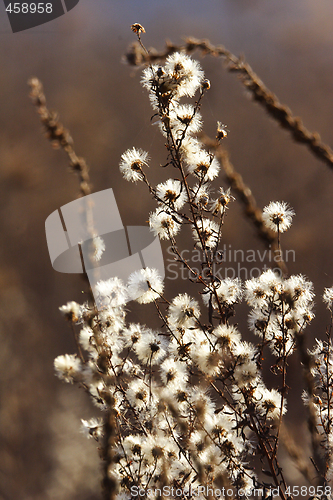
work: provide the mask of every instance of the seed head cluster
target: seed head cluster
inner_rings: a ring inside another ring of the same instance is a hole
[[[86,389],[96,406],[109,416],[112,409],[116,423],[111,462],[107,473],[118,483],[117,500],[130,500],[133,487],[162,489],[165,485],[188,490],[203,485],[216,488],[226,485],[247,490],[264,485],[276,486],[283,483],[282,469],[278,466],[275,449],[282,417],[287,410],[285,376],[288,358],[297,347],[297,341],[313,318],[313,284],[302,275],[283,277],[269,270],[243,284],[239,278],[220,279],[214,272],[214,264],[229,204],[234,199],[229,189],[220,188],[216,198],[211,183],[219,174],[220,165],[212,153],[207,151],[196,136],[203,126],[199,104],[210,87],[198,62],[183,53],[174,53],[166,58],[165,65],[150,65],[143,71],[142,84],[147,91],[162,134],[166,142],[170,178],[154,186],[149,181],[147,170],[149,154],[137,148],[128,149],[121,157],[120,170],[127,182],[145,182],[157,205],[148,218],[151,231],[162,240],[169,240],[176,262],[190,271],[193,293],[179,291],[174,298],[167,298],[168,290],[157,270],[147,267],[131,274],[126,284],[116,277],[97,283],[98,310],[91,304],[79,305],[72,301],[59,309],[78,329],[79,355],[60,355],[54,362],[56,374],[67,383],[77,382]],[[333,468],[330,450],[332,438],[330,411],[333,412],[331,383],[333,363],[331,341],[317,341],[317,347],[308,354],[314,358],[313,376],[316,380],[316,395],[308,395],[303,399],[314,404],[330,472]],[[285,203],[272,202],[264,209],[263,220],[269,228],[281,233],[290,227],[294,213]],[[191,238],[189,247],[196,246],[202,253],[201,274],[191,268],[180,252],[178,238],[180,232]],[[260,338],[258,346],[245,339],[233,318],[238,305],[243,299],[249,306],[248,328]],[[102,443],[109,428],[101,419],[82,420],[83,433]],[[277,359],[271,370],[280,378],[273,388],[267,388],[261,368],[267,348]],[[252,459],[256,453],[269,462],[271,473],[263,479],[254,470]],[[130,300],[141,305],[145,321],[134,321],[129,316]],[[160,321],[158,330],[147,325],[153,307]],[[332,312],[333,288],[326,288],[324,295],[325,304]],[[227,136],[226,126],[218,122],[217,138],[219,142]],[[96,239],[96,261],[104,249]],[[139,35],[145,30],[136,23],[131,29]],[[180,101],[195,97],[194,104]],[[146,498],[158,498],[152,494]]]

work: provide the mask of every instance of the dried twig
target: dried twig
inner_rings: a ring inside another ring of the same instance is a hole
[[[293,461],[296,467],[306,480],[312,485],[313,479],[313,473],[312,473],[305,457],[304,456],[304,450],[299,447],[295,441],[291,433],[283,422],[282,423],[280,434],[281,439],[282,443],[288,454]]]
[[[73,171],[77,173],[79,179],[80,193],[82,197],[91,194],[92,188],[87,164],[84,158],[77,156],[73,146],[73,140],[68,130],[62,124],[57,113],[48,109],[46,105],[46,99],[41,81],[35,77],[29,80],[28,83],[31,89],[30,97],[37,110],[46,131],[46,136],[55,148],[62,148],[68,155],[70,162],[70,166]],[[94,237],[94,228],[92,213],[90,203],[85,203],[86,213],[86,224],[92,238]],[[85,265],[80,244],[79,246],[80,255],[82,265],[84,270],[83,277],[89,284],[89,298],[94,305],[94,298],[87,274],[85,270]]]
[[[250,91],[255,101],[259,102],[263,106],[270,116],[274,118],[281,126],[289,131],[296,142],[306,144],[314,155],[329,166],[333,171],[333,151],[329,146],[322,142],[319,133],[310,131],[303,125],[302,121],[299,117],[295,117],[287,106],[280,103],[276,95],[269,90],[264,84],[248,63],[241,57],[236,56],[222,46],[215,46],[207,40],[200,40],[190,37],[185,40],[185,45],[176,45],[167,41],[165,50],[161,52],[151,49],[148,54],[144,52],[138,43],[131,45],[128,52],[125,57],[129,64],[137,66],[149,62],[154,62],[165,59],[168,55],[176,51],[182,51],[189,53],[199,50],[205,55],[210,55],[216,57],[222,57],[226,62],[228,71],[236,73],[245,87]]]
[[[112,500],[116,497],[118,485],[116,477],[113,472],[113,468],[116,460],[115,445],[117,439],[116,426],[116,412],[114,408],[114,402],[113,398],[107,395],[109,405],[108,414],[105,421],[103,443],[101,452],[103,460],[104,477],[103,478],[103,500]]]
[[[245,183],[241,175],[236,171],[229,158],[228,152],[214,140],[202,133],[200,135],[200,139],[210,150],[214,150],[216,156],[223,168],[228,182],[233,190],[238,194],[240,200],[243,205],[245,214],[249,218],[256,228],[258,237],[269,247],[274,251],[278,251],[278,243],[276,235],[264,225],[262,217],[262,212],[258,206],[250,188]],[[284,274],[287,274],[287,267],[282,258],[281,252],[279,252],[279,259],[277,259],[276,264]]]
[[[316,411],[314,404],[315,392],[315,379],[312,373],[313,364],[313,360],[305,346],[305,338],[303,332],[300,332],[295,334],[299,354],[303,369],[303,377],[309,399],[307,408],[308,410],[308,418],[307,422],[311,438],[312,451],[313,453],[312,462],[318,472],[319,480],[324,481],[326,468],[325,458],[322,452],[322,448],[321,444],[322,438],[318,432],[317,425],[318,425]]]
[[[70,166],[78,175],[80,183],[80,190],[82,197],[91,194],[91,185],[88,171],[88,167],[84,159],[77,156],[73,147],[73,141],[68,130],[60,123],[57,113],[50,111],[47,106],[42,84],[37,78],[33,78],[28,82],[31,88],[30,97],[37,110],[45,129],[47,137],[56,148],[62,148],[67,154],[70,160]],[[106,500],[113,500],[117,492],[117,481],[112,471],[115,460],[115,448],[114,444],[116,439],[116,415],[113,398],[107,395],[109,406],[109,410],[104,422],[104,436],[101,451],[104,475],[103,480],[103,498]],[[93,237],[93,223],[90,204],[86,203],[86,209],[87,225]],[[89,295],[91,303],[95,306],[94,297],[89,283]],[[84,358],[81,352],[80,344],[77,342],[78,351],[83,362]],[[83,272],[83,278],[89,282],[86,272]]]
[[[80,182],[80,187],[81,195],[84,196],[91,193],[91,184],[87,165],[84,159],[76,155],[73,146],[73,140],[68,130],[60,123],[58,114],[48,109],[46,105],[46,100],[43,89],[43,86],[39,79],[34,77],[29,80],[28,83],[31,88],[30,97],[37,110],[45,129],[47,138],[51,141],[52,145],[57,148],[62,148],[67,154],[70,160],[70,166],[72,170],[78,174]]]

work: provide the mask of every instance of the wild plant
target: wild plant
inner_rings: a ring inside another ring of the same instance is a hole
[[[323,297],[331,316],[325,340],[317,340],[313,350],[307,350],[305,343],[306,329],[313,319],[314,295],[312,283],[303,275],[288,275],[282,256],[281,235],[290,228],[295,212],[286,202],[272,201],[260,212],[220,146],[229,133],[225,124],[217,122],[215,140],[209,140],[202,132],[203,125],[200,106],[211,86],[199,63],[182,50],[170,50],[168,55],[154,57],[144,47],[141,38],[144,28],[137,23],[131,27],[138,37],[137,52],[145,64],[141,84],[147,90],[156,123],[165,140],[167,155],[163,169],[170,173],[167,180],[154,186],[149,179],[149,168],[154,168],[148,152],[132,147],[123,153],[119,167],[126,182],[144,182],[157,207],[149,216],[149,226],[154,235],[168,242],[175,261],[188,271],[190,292],[169,297],[168,288],[156,269],[147,267],[133,273],[126,284],[116,277],[97,283],[99,308],[92,300],[80,305],[72,301],[59,308],[76,331],[78,353],[58,356],[54,362],[56,374],[65,382],[78,384],[85,389],[101,412],[101,419],[81,420],[87,435],[98,442],[104,470],[103,493],[105,499],[158,498],[173,496],[184,498],[242,498],[278,496],[284,500],[297,493],[288,484],[278,455],[288,403],[288,388],[286,380],[289,358],[299,349],[306,387],[303,397],[307,409],[313,454],[301,471],[310,486],[300,491],[303,496],[328,496],[331,492],[333,473],[332,440],[332,318],[333,288],[326,288]],[[243,192],[243,202],[253,209],[248,211],[262,238],[274,245],[279,269],[269,269],[243,283],[240,278],[223,277],[224,257],[221,247],[224,226],[235,195]],[[56,117],[48,112],[40,82],[34,78],[31,82],[32,96],[51,139],[56,141],[69,153],[73,169],[79,172],[83,196],[90,192],[86,164],[75,155],[69,136]],[[248,303],[248,326],[258,340],[256,344],[247,340],[249,333],[242,334],[236,322],[236,308],[241,301]],[[215,192],[211,182],[219,178],[220,160],[229,174],[234,191],[223,186]],[[184,255],[182,245],[185,240],[188,248],[196,248],[200,255],[200,271]],[[153,304],[160,322],[160,329],[151,328],[144,310],[147,304]],[[142,317],[134,323],[127,319],[132,299],[142,305]],[[263,367],[268,361],[276,383],[270,389],[264,381]],[[98,260],[104,249],[102,239],[94,241],[98,248],[94,258]]]

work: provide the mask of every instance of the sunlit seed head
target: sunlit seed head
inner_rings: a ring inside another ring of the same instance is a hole
[[[330,310],[332,309],[333,299],[333,287],[329,288],[325,288],[323,296],[323,300],[324,302]]]
[[[151,213],[149,219],[149,226],[156,236],[159,236],[160,239],[169,239],[174,236],[180,231],[181,227],[181,219],[174,214],[173,215],[169,214],[166,210],[162,208],[158,208],[155,212]]]
[[[265,224],[268,228],[276,232],[284,232],[290,227],[292,223],[292,219],[295,214],[294,209],[290,208],[288,204],[284,202],[272,202],[263,209],[262,217]]]
[[[143,167],[148,165],[148,153],[140,149],[132,148],[123,153],[121,157],[121,161],[119,167],[120,171],[125,179],[128,181],[135,182],[139,180],[142,181],[144,178]]]

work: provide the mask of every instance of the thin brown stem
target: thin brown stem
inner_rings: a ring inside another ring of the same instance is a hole
[[[62,124],[57,113],[49,110],[46,104],[46,99],[41,81],[38,78],[34,77],[27,81],[31,89],[30,96],[32,102],[36,108],[46,133],[46,136],[55,148],[62,148],[67,155],[70,161],[70,166],[73,172],[76,172],[79,179],[80,195],[85,196],[91,194],[92,188],[89,174],[89,170],[86,162],[82,157],[78,157],[74,149],[73,140],[68,130]],[[91,208],[89,202],[85,201],[85,214],[87,227],[92,238],[95,236],[93,226],[93,220]],[[83,269],[83,277],[89,284],[89,294],[90,300],[96,309],[93,293],[85,269],[85,265],[82,253],[81,245],[79,245],[80,256]]]
[[[60,122],[58,114],[48,109],[46,105],[46,98],[43,89],[43,85],[39,79],[34,77],[29,80],[28,83],[31,89],[30,96],[33,104],[35,105],[45,130],[46,136],[51,142],[54,147],[63,149],[66,153],[70,161],[70,166],[73,171],[77,173],[80,183],[80,190],[82,197],[91,193],[91,184],[87,165],[84,159],[77,156],[74,149],[73,140],[69,132]]]
[[[333,152],[331,148],[322,141],[318,132],[312,132],[307,129],[300,118],[294,116],[288,106],[281,103],[275,94],[268,89],[246,61],[241,57],[236,56],[222,46],[216,46],[212,44],[207,40],[187,37],[184,45],[177,45],[167,41],[165,50],[161,52],[154,50],[150,50],[149,54],[145,53],[136,45],[131,45],[128,52],[125,57],[128,63],[132,65],[139,65],[163,60],[169,55],[176,51],[184,51],[187,53],[192,53],[197,49],[204,55],[210,55],[216,57],[222,57],[227,63],[226,67],[229,72],[236,73],[242,83],[252,95],[253,99],[261,105],[272,118],[278,122],[281,127],[289,131],[294,141],[305,144],[316,157],[328,165],[329,168],[333,170]]]
[[[280,486],[280,482],[278,478],[278,473],[275,469],[274,464],[274,457],[268,452],[266,444],[257,428],[256,423],[252,415],[250,418],[252,424],[252,428],[256,434],[258,439],[260,448],[264,454],[266,458],[273,479],[276,486],[279,487],[279,494],[282,500],[286,500],[286,497]]]
[[[295,336],[301,363],[303,367],[302,373],[309,399],[309,402],[307,406],[308,410],[308,428],[310,433],[313,457],[312,462],[316,464],[316,469],[319,475],[322,479],[325,475],[326,465],[322,455],[320,434],[318,433],[317,424],[317,419],[316,410],[313,402],[315,395],[315,380],[312,374],[313,364],[313,359],[306,348],[304,335],[302,331],[298,332],[295,332]]]
[[[307,481],[311,484],[313,480],[313,475],[310,470],[310,467],[304,454],[304,450],[299,447],[295,441],[293,435],[282,422],[280,433],[280,440],[283,446],[299,471]]]
[[[276,235],[266,227],[263,221],[261,209],[258,206],[255,198],[249,186],[244,181],[241,175],[236,170],[231,162],[227,151],[213,139],[202,133],[199,138],[206,146],[215,151],[215,156],[220,162],[225,173],[226,179],[233,191],[238,194],[238,197],[244,208],[244,212],[245,214],[256,228],[257,235],[264,243],[267,247],[271,249],[273,253],[279,250],[279,244]],[[276,261],[276,264],[285,276],[288,272],[287,267],[284,261],[283,261],[281,252],[279,252],[279,260]]]
[[[118,486],[115,473],[113,471],[115,464],[115,445],[117,437],[116,412],[114,408],[114,401],[112,397],[108,403],[109,408],[104,427],[104,434],[102,450],[102,456],[104,461],[103,466],[104,471],[103,484],[103,500],[114,500],[117,494]]]

